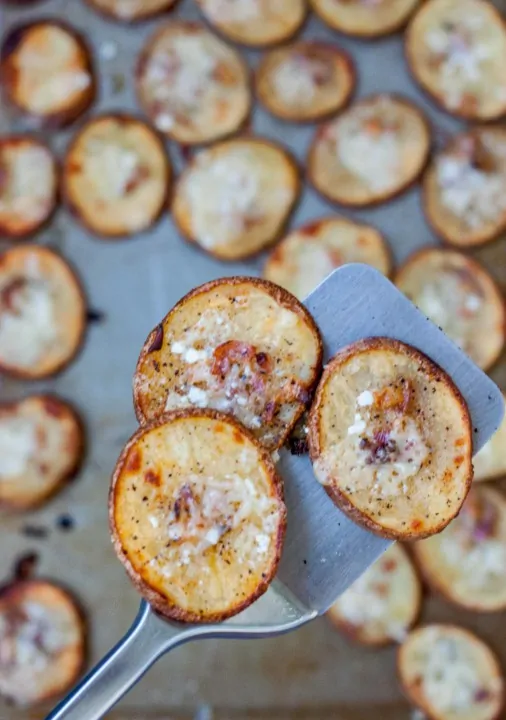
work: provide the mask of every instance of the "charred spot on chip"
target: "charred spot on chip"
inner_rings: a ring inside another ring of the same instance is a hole
[[[150,469],[145,472],[144,477],[145,482],[156,487],[159,487],[161,483],[161,474]],[[141,467],[139,462],[139,466],[135,468],[137,470]]]

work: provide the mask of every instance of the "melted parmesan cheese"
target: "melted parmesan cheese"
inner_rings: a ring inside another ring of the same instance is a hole
[[[365,626],[372,624],[381,626],[387,636],[398,641],[402,641],[406,634],[407,629],[402,623],[397,621],[394,616],[396,595],[396,588],[392,581],[392,574],[387,575],[382,569],[381,561],[371,566],[348,590],[339,597],[335,604],[343,618],[348,622],[356,627]]]
[[[13,214],[35,222],[45,218],[48,207],[52,201],[54,186],[54,176],[53,165],[50,154],[43,148],[33,145],[27,144],[10,151],[6,158],[6,168],[8,176],[4,192],[0,193],[0,214],[4,212]]]
[[[203,4],[207,13],[211,18],[220,23],[242,23],[251,20],[258,20],[262,15],[262,5],[264,0],[203,0]],[[269,0],[275,4],[277,0]]]
[[[208,550],[222,544],[227,545],[229,532],[234,534],[233,544],[236,561],[247,566],[257,567],[259,559],[268,553],[276,538],[275,533],[280,519],[280,505],[278,500],[261,494],[250,479],[232,473],[222,478],[192,476],[174,492],[172,506],[166,523],[162,523],[158,528],[158,533],[166,533],[168,550],[164,553],[164,575],[170,577],[170,566],[188,566],[188,573],[198,573],[198,565]],[[184,512],[180,509],[184,502]]]
[[[124,196],[127,191],[129,185],[135,177],[141,165],[141,159],[136,150],[109,139],[100,140],[94,139],[88,142],[86,149],[86,173],[101,196],[111,201]]]
[[[483,223],[499,221],[506,212],[506,176],[496,172],[484,172],[472,166],[466,158],[462,158],[445,155],[437,160],[436,167],[437,179],[440,189],[440,201],[446,208],[460,219],[470,228],[479,228]]]
[[[368,129],[368,123],[374,123],[378,121],[377,109],[365,107],[359,107],[349,113],[338,122],[338,131],[336,141],[336,149],[339,162],[351,173],[372,190],[376,192],[386,191],[397,183],[401,169],[401,148],[398,134],[395,129],[386,128]]]
[[[145,82],[152,86],[153,99],[161,107],[156,120],[158,127],[165,131],[170,130],[175,121],[175,114],[190,112],[198,107],[210,85],[214,80],[212,76],[218,64],[218,53],[210,51],[209,45],[202,36],[183,34],[170,37],[170,42],[151,57],[145,75]]]
[[[455,712],[468,710],[473,706],[475,697],[480,688],[479,677],[471,659],[467,655],[461,644],[450,638],[438,637],[431,645],[430,650],[427,655],[423,676],[423,691],[432,707],[444,712]]]
[[[454,17],[447,17],[445,23],[438,27],[430,29],[425,36],[425,42],[429,52],[439,61],[439,80],[440,86],[449,107],[458,108],[461,104],[466,92],[478,88],[480,83],[486,79],[486,70],[485,63],[495,55],[496,49],[490,38],[485,41],[479,38],[483,23],[483,19],[480,15],[466,14],[457,10]]]
[[[21,475],[27,470],[29,463],[37,448],[37,426],[31,419],[24,417],[17,417],[10,415],[0,419],[0,483],[5,478]]]
[[[300,104],[307,105],[311,103],[317,91],[317,87],[314,76],[315,66],[315,62],[305,57],[292,56],[287,58],[276,67],[272,77],[273,86],[276,93],[287,105],[295,105]]]
[[[210,162],[205,159],[197,165],[186,186],[187,195],[191,208],[192,230],[204,247],[211,249],[217,244],[232,243],[246,230],[247,222],[262,218],[261,193],[262,189],[258,169],[251,151],[242,148]]]

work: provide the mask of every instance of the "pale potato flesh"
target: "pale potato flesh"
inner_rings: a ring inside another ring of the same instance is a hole
[[[328,25],[344,33],[367,37],[375,37],[390,33],[396,30],[405,23],[411,14],[419,4],[420,0],[380,0],[373,3],[363,0],[310,0],[314,9]]]
[[[506,475],[506,415],[502,421],[498,429],[492,437],[476,455],[473,460],[474,470],[474,481],[477,482],[495,479]]]

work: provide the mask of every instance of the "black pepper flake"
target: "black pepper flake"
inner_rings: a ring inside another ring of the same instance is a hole
[[[68,514],[63,514],[58,516],[56,520],[56,527],[60,530],[66,532],[73,530],[75,526],[75,522],[72,516]]]
[[[86,317],[89,324],[94,323],[98,324],[102,323],[106,319],[106,315],[103,311],[95,309],[90,308],[87,310]]]

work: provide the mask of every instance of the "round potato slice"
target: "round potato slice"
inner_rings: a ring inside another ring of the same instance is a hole
[[[84,38],[73,28],[59,21],[48,20],[28,23],[14,28],[4,41],[0,55],[0,79],[8,99],[23,112],[37,119],[43,124],[60,127],[70,123],[88,109],[95,97],[95,82],[90,53]]]
[[[420,0],[375,0],[371,2],[367,0],[310,0],[312,7],[327,25],[336,30],[352,36],[364,38],[374,38],[390,34],[402,28],[416,8],[420,4]]]
[[[172,9],[178,0],[86,0],[87,3],[102,14],[113,19],[125,22],[135,22],[149,19]]]
[[[29,706],[51,699],[65,692],[74,685],[83,667],[85,656],[85,629],[82,615],[73,598],[61,588],[49,582],[41,580],[31,580],[16,583],[5,588],[0,594],[0,693],[17,705]]]
[[[497,479],[506,476],[506,414],[500,426],[493,436],[475,456],[473,460],[474,470],[474,481],[477,482]],[[505,401],[506,405],[506,396],[503,396]]]
[[[178,21],[162,27],[149,40],[141,54],[137,68],[137,93],[141,105],[156,127],[171,138],[187,145],[206,143],[223,138],[236,132],[245,122],[251,109],[251,95],[248,69],[238,52],[224,43],[205,28],[196,23]]]
[[[443,108],[454,115],[477,121],[489,121],[501,117],[506,111],[506,78],[503,73],[506,62],[506,31],[503,19],[492,3],[484,0],[427,0],[421,7],[411,22],[405,35],[406,56],[414,78],[427,93]]]
[[[308,154],[308,172],[311,183],[320,193],[331,201],[347,206],[363,207],[383,202],[401,193],[415,182],[425,166],[430,147],[430,134],[426,120],[419,109],[403,98],[387,95],[373,95],[358,101],[352,105],[337,118],[323,125],[317,130]]]
[[[289,40],[301,27],[306,17],[307,11],[305,0],[196,0],[207,20],[221,33],[229,39],[240,44],[251,46],[265,46],[274,45]]]
[[[300,193],[301,187],[299,172],[294,160],[287,152],[269,141],[262,139],[245,138],[226,141],[198,153],[181,175],[176,186],[172,209],[174,219],[184,237],[209,253],[223,260],[239,260],[256,254],[275,241],[283,230]]]
[[[56,207],[58,191],[58,176],[55,158],[49,148],[34,138],[26,136],[6,136],[0,139],[0,234],[13,239],[23,238],[37,231],[48,221]]]
[[[445,149],[435,155],[424,177],[423,186],[424,204],[428,220],[437,234],[445,241],[463,248],[480,245],[497,237],[506,227],[506,127],[493,126],[474,129],[456,136]]]
[[[272,114],[284,120],[303,122],[313,121],[336,113],[346,105],[354,89],[356,79],[353,61],[349,55],[333,45],[314,41],[300,41],[270,51],[262,59],[256,73],[256,89],[259,99]]]
[[[82,425],[75,411],[64,401],[50,395],[34,395],[17,402],[0,405],[0,506],[15,510],[25,510],[38,506],[62,488],[78,469],[83,454],[84,442]]]
[[[409,700],[421,709],[432,720],[497,720],[501,715],[504,699],[504,681],[499,663],[491,649],[472,633],[454,625],[432,624],[413,630],[400,648],[398,654],[398,671],[402,687]]]
[[[110,521],[115,549],[137,589],[156,610],[171,619],[184,622],[214,622],[223,620],[243,610],[266,591],[277,569],[285,533],[286,517],[282,486],[270,456],[247,430],[231,418],[211,410],[186,410],[171,412],[138,431],[128,443],[119,459],[113,476],[110,497]]]
[[[487,369],[498,359],[504,345],[506,329],[506,312],[503,298],[493,279],[483,267],[472,259],[460,253],[436,248],[427,248],[413,254],[400,268],[396,276],[396,285],[413,302],[482,368]]]
[[[329,610],[327,614],[332,624],[358,642],[368,645],[379,646],[403,640],[411,626],[415,623],[420,611],[422,596],[421,585],[414,568],[407,554],[400,545],[395,544],[346,591],[342,594]]]
[[[112,114],[94,118],[83,127],[72,142],[65,158],[63,172],[63,193],[68,206],[83,224],[93,232],[108,238],[122,237],[144,231],[154,223],[162,212],[167,199],[171,174],[170,164],[161,139],[148,125],[132,117]]]
[[[72,269],[61,256],[45,247],[32,245],[12,248],[0,255],[0,371],[26,379],[36,379],[49,376],[63,369],[72,359],[81,345],[86,325],[86,304],[82,288]]]
[[[472,482],[472,443],[470,419],[467,407],[459,391],[443,370],[416,349],[389,338],[369,338],[354,343],[339,351],[326,367],[316,393],[309,420],[309,448],[315,474],[335,504],[359,524],[381,536],[405,540],[426,537],[441,531],[460,510]]]
[[[467,609],[482,612],[500,611],[506,608],[506,501],[500,493],[484,486],[472,490],[457,518],[440,534],[414,544],[413,550],[423,573],[430,585],[452,602]]]
[[[141,424],[154,420],[168,410],[184,407],[209,407],[232,414],[270,450],[281,447],[307,404],[321,371],[322,345],[318,329],[306,309],[291,295],[273,284],[254,278],[237,277],[222,279],[207,283],[186,295],[148,336],[140,355],[134,379],[134,401],[137,418]]]
[[[291,232],[285,238],[270,254],[266,262],[263,273],[265,278],[285,288],[301,300],[311,293],[334,269],[347,263],[367,263],[386,275],[390,273],[392,263],[390,251],[379,231],[373,227],[335,216],[314,221]]]

